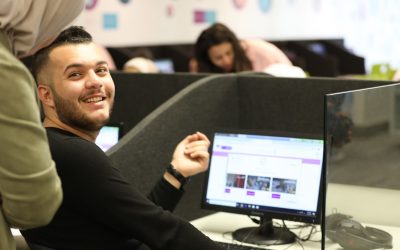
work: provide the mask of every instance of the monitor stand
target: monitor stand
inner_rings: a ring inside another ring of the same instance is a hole
[[[295,242],[295,235],[290,231],[286,228],[282,227],[274,227],[273,224],[272,218],[264,215],[260,219],[260,227],[253,227],[241,228],[233,232],[233,238],[238,241],[252,244],[263,245],[274,245],[289,244]]]

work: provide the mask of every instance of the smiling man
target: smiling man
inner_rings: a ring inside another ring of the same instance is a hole
[[[72,41],[71,45],[67,41],[61,42],[59,46],[48,50],[49,53],[38,54],[38,60],[34,63],[33,70],[38,80],[38,90],[45,112],[44,127],[58,127],[71,132],[91,141],[94,141],[101,127],[108,121],[112,108],[115,90],[113,81],[109,72],[107,62],[102,60],[99,48],[92,42],[90,37],[84,37],[80,40]],[[68,37],[68,30],[63,34]],[[46,67],[48,70],[41,70]],[[45,61],[48,56],[47,63]]]
[[[96,146],[94,142],[102,126],[108,122],[112,108],[115,90],[107,64],[102,57],[101,53],[89,34],[80,27],[71,27],[66,30],[48,47],[38,52],[34,60],[33,71],[38,83],[38,93],[43,105],[45,117],[44,122],[49,140],[52,155],[57,165],[57,170],[61,179],[64,192],[64,200],[59,210],[49,225],[38,229],[22,231],[23,235],[31,246],[38,245],[53,249],[136,249],[143,243],[154,249],[219,249],[214,243],[189,223],[175,216],[171,213],[183,193],[182,187],[188,177],[207,170],[209,157],[208,151],[209,141],[204,134],[197,132],[184,138],[176,148],[169,166],[148,197],[143,196],[122,177],[119,171],[100,148]]]

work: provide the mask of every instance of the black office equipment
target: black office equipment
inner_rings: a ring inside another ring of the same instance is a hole
[[[285,227],[277,227],[273,225],[272,219],[278,219],[303,222],[316,224],[320,223],[321,182],[322,178],[324,144],[323,139],[315,136],[273,132],[258,133],[250,132],[216,132],[214,135],[209,169],[206,176],[202,202],[202,207],[214,210],[256,216],[260,217],[260,227],[242,228],[232,233],[235,240],[262,245],[285,244],[295,241],[295,236]]]
[[[326,219],[326,236],[333,241],[337,243],[345,249],[348,250],[359,250],[382,249],[392,249],[393,245],[392,244],[393,240],[390,234],[382,230],[372,227],[365,227],[360,223],[354,220],[352,220],[352,216],[342,214],[338,213],[330,214]]]

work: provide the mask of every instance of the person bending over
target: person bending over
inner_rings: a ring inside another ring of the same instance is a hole
[[[107,65],[89,34],[81,27],[73,26],[62,32],[53,43],[36,54],[33,64],[33,72],[38,84],[38,93],[43,106],[45,116],[44,123],[49,140],[51,153],[56,163],[64,192],[64,199],[59,210],[51,222],[45,227],[23,231],[22,234],[31,246],[38,245],[53,249],[137,249],[143,243],[153,249],[215,249],[219,248],[213,242],[190,224],[171,213],[183,193],[180,182],[167,172],[162,176],[148,197],[142,195],[124,179],[120,172],[107,156],[94,142],[101,128],[109,119],[114,99],[114,84]],[[209,141],[204,134],[197,132],[183,139],[177,146],[172,157],[171,166],[185,177],[194,175],[207,169],[209,157],[208,151]]]
[[[232,73],[230,72],[253,71],[263,72],[269,66],[276,64],[282,64],[291,66],[292,64],[285,54],[279,48],[272,44],[261,39],[247,39],[239,40],[234,33],[228,27],[221,23],[216,23],[202,31],[197,40],[194,47],[194,56],[189,63],[190,72]]]

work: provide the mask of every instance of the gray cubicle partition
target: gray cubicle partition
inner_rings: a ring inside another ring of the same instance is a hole
[[[210,136],[212,131],[219,127],[230,128],[266,130],[279,130],[319,134],[323,137],[324,107],[324,94],[386,84],[381,82],[316,78],[297,79],[293,78],[276,78],[260,75],[225,74],[205,77],[187,86],[144,118],[141,122],[131,129],[118,144],[108,152],[111,158],[120,168],[125,177],[142,192],[148,193],[155,181],[159,178],[170,161],[172,153],[177,143],[188,134],[200,130]],[[176,209],[175,213],[189,220],[203,216],[211,212],[200,209],[200,205],[204,175],[200,174],[192,179],[186,188],[186,194]],[[146,105],[131,99],[132,103],[126,103],[126,112],[134,113],[136,105]]]
[[[116,94],[113,112],[109,123],[116,124],[124,123],[124,132],[127,132],[151,112],[172,96],[190,84],[210,74],[194,74],[186,73],[164,74],[160,73],[156,74],[127,73],[119,71],[116,71],[111,73],[115,84]]]
[[[300,132],[323,135],[324,94],[343,91],[388,84],[388,82],[353,80],[342,80],[331,78],[269,78],[261,76],[240,76],[237,78],[240,103],[239,107],[240,123],[240,128],[278,130]]]

